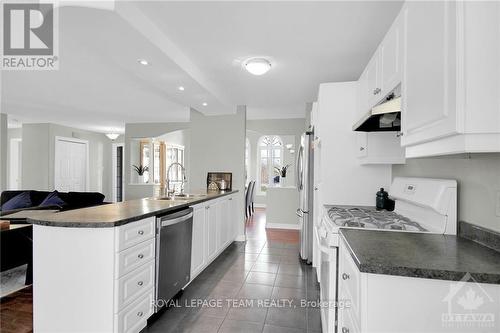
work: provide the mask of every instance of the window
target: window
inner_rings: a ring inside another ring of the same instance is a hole
[[[277,175],[274,167],[281,168],[283,161],[283,144],[282,139],[278,136],[264,136],[259,139],[258,146],[258,185],[258,191],[265,193],[269,185],[274,184]]]

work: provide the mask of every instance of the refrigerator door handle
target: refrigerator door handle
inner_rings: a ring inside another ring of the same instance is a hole
[[[299,191],[302,190],[303,186],[302,181],[302,176],[303,172],[302,167],[302,160],[303,148],[302,145],[299,149],[299,151],[297,157],[297,169],[296,167],[297,173],[297,187]]]

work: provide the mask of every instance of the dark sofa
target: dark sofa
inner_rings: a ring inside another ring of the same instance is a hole
[[[100,205],[104,204],[104,200],[105,196],[101,193],[97,192],[58,192],[59,197],[66,203],[62,206],[49,206],[39,207],[43,200],[52,192],[48,191],[22,190],[10,190],[6,191],[3,191],[0,196],[0,207],[12,198],[24,192],[29,192],[32,204],[32,207],[23,208],[12,210],[0,210],[0,216],[8,215],[25,210],[51,209],[52,210],[56,209],[62,211],[88,207]]]

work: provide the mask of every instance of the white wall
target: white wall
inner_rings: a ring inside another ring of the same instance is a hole
[[[435,158],[407,159],[406,165],[397,165],[393,166],[393,176],[402,176],[423,177],[456,179],[458,182],[458,219],[464,221],[500,232],[500,216],[496,215],[496,200],[500,200],[498,196],[500,192],[500,154],[469,154]]]
[[[321,176],[321,204],[367,205],[374,206],[376,193],[380,187],[387,188],[391,181],[391,165],[360,165],[357,158],[357,146],[356,133],[352,131],[357,104],[356,82],[344,82],[342,83],[329,83],[321,84],[318,95],[319,118],[316,124],[321,141]]]
[[[208,172],[231,172],[233,175],[233,190],[239,190],[237,195],[238,209],[238,220],[234,222],[238,224],[238,235],[244,235],[244,194],[245,186],[244,181],[245,133],[246,107],[238,107],[237,113],[233,115],[215,116],[205,116],[195,110],[191,110],[191,144],[189,153],[191,166],[189,172],[189,176],[191,189],[206,189],[206,178]]]
[[[54,190],[55,139],[57,136],[80,139],[89,141],[89,186],[88,191],[94,191],[103,193],[106,197],[106,200],[112,200],[112,157],[111,153],[112,143],[104,134],[53,124],[24,124],[22,131],[23,148],[22,155],[22,186],[24,189],[47,190]]]

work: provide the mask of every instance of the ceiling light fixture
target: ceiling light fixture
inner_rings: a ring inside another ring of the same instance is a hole
[[[264,58],[253,58],[246,60],[244,63],[244,68],[250,73],[254,75],[259,76],[264,74],[268,72],[271,68],[271,62],[268,60]]]
[[[178,90],[183,91],[186,89],[182,86],[180,86],[179,85]]]
[[[149,63],[146,59],[138,59],[137,61],[142,65],[146,66],[150,64]]]
[[[209,104],[205,102],[202,103],[203,106],[207,106]]]
[[[109,139],[113,141],[117,139],[118,138],[120,134],[116,133],[107,133],[109,134],[105,134]]]

